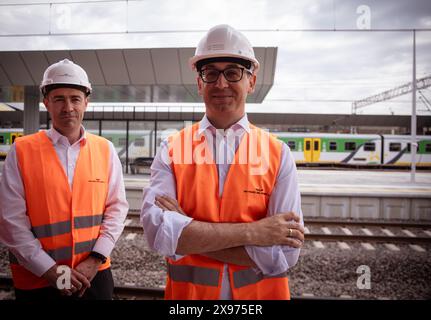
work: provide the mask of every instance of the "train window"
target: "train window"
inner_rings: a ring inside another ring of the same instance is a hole
[[[425,152],[427,153],[431,153],[431,144],[430,143],[426,143],[428,144],[425,144]]]
[[[314,141],[314,150],[320,150],[319,141]]]
[[[4,136],[0,136],[0,144],[4,144]]]
[[[356,142],[345,142],[345,150],[348,151],[352,151],[356,150]]]
[[[289,147],[291,150],[295,150],[296,148],[296,142],[294,141],[288,141],[288,143],[287,143]]]
[[[333,141],[330,141],[329,144],[329,150],[332,151],[336,151],[337,149],[337,142]]]
[[[144,147],[145,145],[145,139],[143,138],[137,138],[135,141],[135,146]]]
[[[119,146],[126,146],[127,142],[126,138],[119,138]]]
[[[312,148],[311,147],[310,141],[306,141],[306,143],[305,150],[308,151]]]
[[[390,143],[389,146],[389,151],[393,152],[397,152],[401,151],[401,143]]]
[[[375,143],[373,142],[366,142],[364,145],[364,151],[375,151]]]

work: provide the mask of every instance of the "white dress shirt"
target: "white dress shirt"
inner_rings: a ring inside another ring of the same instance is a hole
[[[168,153],[167,140],[164,140],[151,166],[151,182],[149,187],[144,188],[143,201],[141,216],[141,221],[150,247],[162,255],[167,256],[176,260],[183,257],[175,253],[181,232],[193,219],[173,211],[164,212],[154,204],[155,197],[163,195],[176,199],[176,186],[175,179],[170,165],[162,160],[169,158]],[[223,193],[225,179],[240,141],[244,133],[250,130],[246,113],[237,123],[227,130],[217,130],[210,122],[206,116],[200,121],[198,134],[205,133],[207,143],[213,141],[212,151],[217,165],[219,180],[219,196]],[[267,215],[271,216],[277,213],[292,211],[299,215],[303,225],[303,220],[300,195],[295,162],[288,146],[283,143],[280,168],[274,188],[269,200]],[[298,261],[300,249],[284,246],[246,246],[245,248],[248,254],[264,275],[276,275],[286,271]],[[231,293],[226,263],[223,274],[221,295],[219,299],[231,299]],[[231,134],[238,137],[234,144],[228,142]]]
[[[19,169],[15,143],[11,148],[5,161],[0,186],[0,241],[6,245],[17,258],[18,262],[37,276],[41,276],[56,263],[42,248],[40,241],[32,233],[29,219],[26,213],[26,206],[25,193],[21,173]],[[108,258],[124,227],[124,223],[129,207],[126,198],[121,164],[113,144],[109,141],[110,158],[106,161],[110,161],[109,184],[108,194],[106,202],[106,208],[100,230],[99,237],[92,249]],[[80,150],[80,142],[86,139],[85,129],[81,126],[81,138],[71,146],[66,137],[53,128],[45,132],[51,141],[68,179],[69,184],[72,191],[74,173]]]

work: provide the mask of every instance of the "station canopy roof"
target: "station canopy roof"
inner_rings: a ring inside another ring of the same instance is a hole
[[[149,49],[112,49],[78,50],[34,51],[0,51],[0,87],[4,90],[11,87],[20,86],[38,86],[42,78],[44,70],[51,64],[66,58],[80,65],[87,71],[94,90],[90,101],[98,102],[200,102],[196,84],[196,73],[191,70],[188,64],[189,58],[194,55],[195,48],[153,48]],[[249,96],[247,102],[252,103],[261,103],[273,85],[277,54],[277,47],[255,47],[255,54],[261,65],[258,75],[255,93]],[[0,95],[1,99],[5,95]]]

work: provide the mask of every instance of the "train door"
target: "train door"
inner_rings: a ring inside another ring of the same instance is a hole
[[[11,133],[11,139],[10,144],[13,144],[14,143],[16,138],[19,137],[20,137],[24,135],[21,133]]]
[[[320,160],[321,140],[320,138],[304,138],[304,156],[305,162],[309,162],[309,163],[313,162],[317,162]]]
[[[312,148],[311,150],[312,139],[310,138],[304,138],[304,158],[306,163],[312,162]]]
[[[317,162],[320,160],[321,140],[320,138],[304,138],[304,156],[305,162]]]
[[[321,141],[321,139],[317,138],[313,138],[312,141],[313,150],[312,151],[312,162],[318,162],[320,159]]]

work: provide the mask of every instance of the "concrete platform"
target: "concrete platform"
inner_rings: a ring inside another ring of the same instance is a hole
[[[410,172],[376,171],[347,171],[325,170],[298,170],[298,176],[302,195],[314,194],[327,195],[344,195],[367,196],[384,195],[390,197],[408,197],[431,198],[431,173],[427,172],[422,172],[416,173],[415,183],[410,183],[411,177]]]
[[[324,170],[298,170],[298,176],[302,198],[302,208],[304,216],[311,217],[368,219],[385,219],[418,220],[431,221],[431,173],[423,172],[416,173],[416,183],[410,183],[410,172],[378,171],[346,171]],[[142,201],[142,188],[149,184],[149,176],[125,175],[125,181],[128,199],[132,209],[139,209]]]
[[[410,182],[410,172],[379,171],[311,170],[304,170],[298,169],[298,177],[302,198],[302,210],[305,217],[313,217],[371,219],[387,219],[418,220],[431,221],[431,172],[417,172],[415,184]],[[131,209],[140,209],[142,202],[142,188],[149,184],[150,175],[128,175],[124,176],[127,192],[127,196]],[[3,165],[0,161],[0,170]]]

